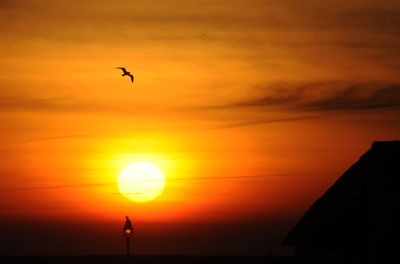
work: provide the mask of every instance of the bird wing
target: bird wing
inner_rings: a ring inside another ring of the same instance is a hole
[[[134,76],[130,74],[129,75],[131,79],[132,84],[134,80]]]
[[[127,73],[126,69],[123,67],[117,67],[117,69],[121,69],[124,73]]]

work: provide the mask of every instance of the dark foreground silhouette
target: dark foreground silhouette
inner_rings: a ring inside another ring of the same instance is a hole
[[[289,256],[153,256],[140,255],[136,256],[58,256],[27,257],[0,257],[0,263],[47,263],[67,264],[68,263],[80,264],[87,263],[103,264],[107,263],[114,264],[124,263],[141,264],[290,264],[295,263],[293,257]]]
[[[400,263],[399,251],[400,197],[400,141],[373,142],[371,149],[362,156],[359,161],[349,168],[324,195],[315,202],[282,243],[285,246],[295,246],[297,256],[297,263],[379,263]]]

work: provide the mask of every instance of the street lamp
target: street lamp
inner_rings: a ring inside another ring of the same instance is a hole
[[[126,239],[126,248],[127,256],[129,256],[130,250],[130,239],[133,235],[133,231],[132,224],[128,216],[126,216],[126,221],[123,230],[123,234]]]

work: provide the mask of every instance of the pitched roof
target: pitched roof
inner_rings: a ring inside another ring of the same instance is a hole
[[[371,148],[334,183],[306,212],[302,218],[289,233],[281,244],[285,246],[313,245],[315,246],[352,244],[356,243],[360,244],[367,238],[370,230],[390,230],[399,219],[394,218],[400,207],[399,193],[400,173],[400,141],[384,141],[373,143]]]

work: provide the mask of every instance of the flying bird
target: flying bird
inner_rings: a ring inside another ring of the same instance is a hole
[[[122,76],[129,76],[131,79],[132,84],[134,80],[134,76],[123,67],[117,67],[117,69],[121,69],[123,72]]]

